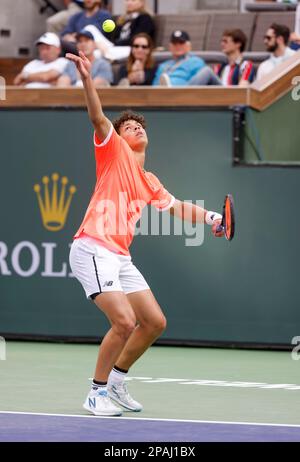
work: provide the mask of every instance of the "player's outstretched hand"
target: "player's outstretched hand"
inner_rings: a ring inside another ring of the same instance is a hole
[[[216,220],[214,221],[211,229],[212,229],[212,232],[215,237],[223,237],[224,235],[224,230],[222,227],[222,231],[217,231],[219,225],[221,225],[222,220],[220,219],[221,220]]]
[[[85,56],[83,52],[79,51],[79,56],[69,53],[66,54],[66,58],[75,63],[76,66],[82,78],[82,79],[86,79],[90,76],[91,70],[91,64],[87,57]]]

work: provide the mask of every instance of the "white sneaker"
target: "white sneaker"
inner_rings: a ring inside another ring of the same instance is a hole
[[[122,410],[116,406],[114,404],[109,398],[106,390],[101,389],[97,390],[91,390],[88,395],[82,407],[94,415],[101,416],[118,416],[122,414]]]
[[[127,389],[127,385],[124,381],[123,383],[119,385],[115,384],[108,384],[108,389],[107,387],[108,395],[111,399],[119,404],[123,407],[127,409],[132,411],[137,412],[141,411],[143,408],[143,406],[132,398],[129,393]]]
[[[160,77],[160,80],[159,81],[161,86],[165,86],[170,87],[172,86],[171,80],[168,74],[166,73],[162,73]]]

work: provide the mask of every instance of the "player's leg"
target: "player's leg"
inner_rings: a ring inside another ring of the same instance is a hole
[[[95,374],[91,389],[84,403],[84,408],[90,412],[97,415],[120,415],[122,411],[113,404],[107,395],[107,379],[110,371],[136,325],[136,320],[134,312],[127,298],[123,292],[119,279],[119,274],[120,264],[115,254],[101,247],[89,238],[80,238],[72,244],[70,255],[70,264],[74,275],[81,283],[85,291],[87,297],[94,300],[96,304],[106,315],[111,325],[111,328],[104,338],[100,346]]]
[[[136,325],[136,320],[134,312],[126,295],[122,292],[107,292],[98,295],[94,300],[95,303],[100,310],[104,312],[111,325],[111,329],[107,333],[103,339],[100,346],[96,366],[94,378],[96,381],[107,382],[108,376],[117,360],[130,336],[134,330]]]
[[[149,347],[160,334],[162,333],[166,326],[166,320],[155,298],[150,289],[127,294],[128,299],[136,315],[138,324],[129,338],[116,363],[108,379],[108,395],[116,402],[127,409],[134,411],[142,411],[142,405],[131,397],[127,389],[127,386],[125,381],[128,370],[131,366]]]
[[[120,415],[123,411],[112,403],[107,393],[107,383],[109,374],[135,327],[136,323],[136,318],[128,300],[123,292],[108,292],[97,295],[94,301],[99,309],[104,312],[110,323],[111,327],[103,339],[99,349],[94,378],[91,389],[83,405],[85,409],[97,415]]]
[[[138,323],[137,327],[132,333],[119,357],[116,362],[116,366],[124,370],[128,370],[133,364],[149,347],[162,333],[166,327],[166,319],[162,311],[151,290],[149,289],[143,291],[127,294],[127,297],[135,313]]]

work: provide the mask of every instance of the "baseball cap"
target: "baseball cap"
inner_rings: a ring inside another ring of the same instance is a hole
[[[176,30],[171,34],[170,41],[172,43],[181,42],[179,43],[184,43],[188,41],[190,41],[190,37],[188,33],[186,31],[180,30]]]
[[[85,29],[82,29],[81,31],[76,34],[76,38],[78,41],[79,37],[83,36],[90,39],[94,41],[95,39],[92,33],[89,31]]]
[[[44,44],[51,45],[55,46],[59,48],[61,46],[59,37],[54,33],[50,32],[45,32],[35,43],[36,45],[40,44]]]

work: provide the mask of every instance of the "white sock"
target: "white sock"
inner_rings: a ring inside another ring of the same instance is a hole
[[[119,371],[114,368],[113,368],[109,376],[108,381],[109,384],[122,385],[127,375],[127,373],[124,373]]]
[[[92,382],[91,389],[94,391],[99,391],[106,390],[107,388],[107,384],[98,384],[94,382],[94,379]]]

